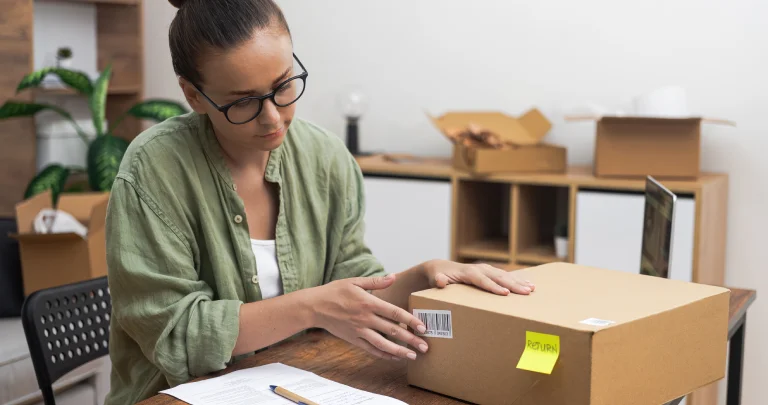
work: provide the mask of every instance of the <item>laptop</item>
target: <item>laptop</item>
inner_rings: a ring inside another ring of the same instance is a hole
[[[672,239],[675,209],[677,196],[651,176],[647,176],[645,187],[645,203],[641,258],[641,274],[665,278],[669,278],[670,272]]]

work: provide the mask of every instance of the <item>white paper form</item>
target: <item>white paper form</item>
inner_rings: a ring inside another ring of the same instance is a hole
[[[321,377],[313,373],[278,363],[236,371],[219,377],[196,382],[183,384],[161,392],[193,405],[289,405],[294,403],[272,392],[268,386],[273,385],[279,386],[322,405],[406,405],[402,401],[349,387]]]

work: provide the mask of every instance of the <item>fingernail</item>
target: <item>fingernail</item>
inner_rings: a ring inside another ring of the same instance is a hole
[[[412,360],[415,360],[417,357],[415,353],[411,352],[407,354],[407,357]]]
[[[426,333],[426,328],[424,327],[426,326],[421,325],[417,326],[417,332],[424,334],[422,333]]]
[[[531,288],[526,286],[525,288],[524,286],[524,290],[528,291],[526,292],[531,292]]]
[[[426,353],[428,349],[428,346],[425,344],[421,344],[420,343],[419,348],[422,352]]]
[[[506,294],[510,293],[510,292],[509,290],[505,288],[506,289],[501,290]]]

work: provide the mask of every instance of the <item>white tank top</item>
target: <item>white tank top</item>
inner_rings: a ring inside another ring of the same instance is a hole
[[[257,280],[262,294],[263,299],[273,298],[283,293],[282,283],[276,256],[275,240],[259,240],[251,239],[252,250],[254,254],[256,262],[258,276]]]

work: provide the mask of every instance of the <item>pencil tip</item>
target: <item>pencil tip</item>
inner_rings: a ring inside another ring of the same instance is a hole
[[[275,385],[270,385],[270,388],[273,392],[277,387]]]

